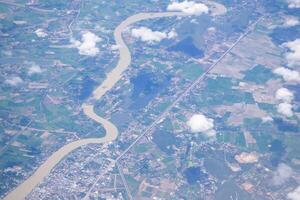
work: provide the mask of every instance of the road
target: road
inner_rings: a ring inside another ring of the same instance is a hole
[[[76,149],[85,145],[92,144],[98,144],[110,142],[116,139],[118,135],[118,128],[108,120],[98,115],[94,112],[94,105],[86,103],[82,105],[83,112],[86,116],[103,126],[106,132],[105,136],[101,138],[91,138],[78,140],[65,145],[51,155],[31,176],[8,194],[3,200],[20,200],[24,199],[51,171],[63,158]],[[159,13],[140,13],[127,18],[115,29],[114,36],[116,44],[119,48],[120,56],[119,60],[115,68],[107,74],[106,78],[93,92],[93,96],[88,100],[99,100],[119,81],[123,73],[129,66],[131,62],[131,54],[126,44],[123,39],[122,34],[123,30],[135,23],[144,20],[165,17],[184,16],[188,16],[188,14],[177,12],[163,12]],[[140,136],[116,159],[116,163],[120,159],[144,136],[152,130],[157,125],[159,121],[165,117],[176,104],[180,101],[198,84],[205,79],[207,75],[251,30],[250,27],[214,64],[209,67],[207,71],[203,74],[194,82],[181,94],[176,99]],[[260,21],[258,20],[254,25]]]
[[[19,7],[31,9],[35,11],[46,13],[51,13],[57,11],[55,10],[51,10],[43,9],[35,7],[29,5],[25,5],[17,3],[11,2],[13,1],[8,1],[0,0],[0,3],[7,4],[7,5]]]
[[[95,138],[83,139],[75,141],[65,145],[51,155],[32,175],[8,194],[3,200],[20,200],[25,199],[28,194],[42,181],[61,160],[71,152],[85,145],[92,144],[100,144],[110,142],[116,139],[118,135],[118,130],[115,125],[108,120],[97,115],[94,111],[94,105],[84,103],[82,107],[84,114],[89,118],[102,125],[106,132],[105,136],[101,138]],[[119,47],[120,57],[116,67],[112,71],[107,74],[106,78],[93,92],[93,94],[90,100],[98,100],[118,82],[122,76],[123,72],[128,68],[131,62],[131,54],[126,44],[123,39],[122,34],[123,30],[129,26],[137,22],[144,20],[164,17],[185,16],[189,15],[181,12],[162,12],[160,13],[141,13],[131,16],[126,19],[115,29],[114,34],[115,41],[117,46]]]
[[[205,79],[208,74],[216,67],[218,63],[220,63],[225,56],[229,53],[230,53],[233,48],[246,36],[251,32],[253,26],[254,27],[262,18],[261,16],[257,21],[253,23],[247,31],[239,37],[231,47],[220,56],[220,58],[215,61],[202,75],[187,88],[184,92],[180,94],[170,106],[166,108],[166,110],[159,116],[157,118],[151,125],[147,127],[144,131],[128,148],[121,154],[117,157],[116,161],[120,160],[138,141],[152,130],[162,119],[166,117],[172,108],[180,101],[185,97],[186,97],[189,92],[196,86]]]

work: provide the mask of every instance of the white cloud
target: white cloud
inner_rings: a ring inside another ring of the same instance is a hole
[[[271,116],[267,116],[262,118],[263,123],[270,122],[274,121],[273,120],[273,118]]]
[[[212,33],[215,32],[216,32],[216,28],[214,27],[209,27],[207,30],[207,31]]]
[[[289,68],[280,67],[278,69],[277,67],[274,71],[275,74],[282,76],[285,81],[300,81],[300,73],[298,71],[287,69]]]
[[[71,38],[71,41],[76,48],[78,48],[79,52],[79,54],[89,56],[96,56],[100,51],[99,52],[99,48],[96,47],[96,44],[101,41],[103,40],[94,34],[95,33],[89,32],[85,32],[82,36],[82,41],[72,40]]]
[[[190,20],[190,23],[197,24],[199,24],[199,22],[194,18]]]
[[[287,117],[291,117],[295,114],[293,114],[293,109],[292,111],[293,106],[289,103],[280,103],[277,107],[277,112],[281,114],[286,116]]]
[[[275,97],[277,100],[281,100],[286,103],[290,103],[293,99],[294,98],[294,94],[289,90],[285,88],[281,88],[277,90],[275,96]]]
[[[209,9],[208,8],[205,4],[200,3],[196,3],[193,1],[188,1],[186,0],[182,2],[172,2],[172,3],[168,5],[167,10],[170,11],[179,11],[183,12],[187,14],[195,15],[199,15],[204,13],[208,13]]]
[[[208,118],[202,114],[195,114],[188,120],[187,124],[189,127],[191,131],[191,132],[196,133],[200,132],[204,133],[209,137],[214,137],[216,134],[215,130],[213,130],[214,126],[214,120],[210,118]]]
[[[287,197],[289,198],[287,199],[294,200],[299,200],[300,198],[300,186],[298,186],[295,190],[289,193],[288,193]]]
[[[293,172],[292,168],[287,165],[283,163],[280,163],[277,168],[275,172],[274,170],[272,181],[272,183],[275,185],[281,185],[287,181],[292,177],[293,173]]]
[[[296,39],[296,40],[285,43],[284,44],[285,47],[289,48],[290,52],[286,53],[286,58],[288,62],[288,64],[289,66],[300,65],[300,39]]]
[[[217,132],[213,129],[210,130],[206,132],[205,133],[206,136],[212,138],[214,138],[216,136]]]
[[[300,23],[297,17],[291,16],[287,16],[285,19],[284,24],[283,25],[287,27],[290,27],[298,25]]]
[[[43,29],[37,29],[35,32],[35,33],[37,36],[42,38],[47,36],[47,35],[46,31],[45,33]]]
[[[287,0],[288,6],[290,8],[300,8],[300,0]]]
[[[22,25],[27,24],[27,21],[23,20],[14,20],[13,22],[17,25]]]
[[[245,164],[250,163],[254,163],[258,162],[259,156],[256,152],[249,152],[251,153],[245,152],[243,152],[240,154],[235,155],[235,159],[240,163]]]
[[[10,78],[5,81],[5,83],[6,83],[12,86],[16,86],[22,83],[23,83],[23,81],[20,77],[16,76],[14,76]]]
[[[28,73],[29,75],[41,73],[42,71],[42,69],[40,68],[41,67],[35,64],[33,64],[30,68],[29,66]]]
[[[294,98],[294,94],[289,90],[285,88],[281,88],[276,91],[275,98],[280,101],[282,102],[277,105],[277,112],[281,114],[286,116],[287,117],[292,117],[294,115],[293,111],[293,107],[292,102]]]
[[[112,45],[111,48],[111,50],[114,51],[119,50],[120,46],[115,44],[116,45]]]
[[[172,29],[167,35],[167,38],[170,39],[176,38],[178,35],[176,31],[174,30],[176,29]]]
[[[136,28],[131,30],[131,33],[133,37],[138,38],[142,41],[150,43],[159,42],[163,39],[167,38],[167,34],[164,32],[157,31],[153,31],[150,29],[146,27],[139,27],[141,28]]]
[[[239,82],[239,87],[243,87],[247,86],[247,83],[245,82]]]

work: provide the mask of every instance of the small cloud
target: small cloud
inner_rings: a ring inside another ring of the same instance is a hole
[[[294,200],[299,200],[300,198],[300,186],[298,186],[295,190],[289,193],[288,193],[287,197],[289,198],[287,199]]]
[[[172,29],[168,34],[167,32],[167,38],[170,39],[176,38],[178,35],[176,31],[174,30],[176,29]]]
[[[291,104],[294,98],[294,94],[289,90],[285,88],[281,88],[276,91],[275,98],[280,101],[282,101],[282,103],[279,103],[277,107],[277,112],[281,114],[286,116],[287,117],[292,117],[293,115],[293,105]]]
[[[300,8],[300,0],[287,0],[288,6],[290,8]]]
[[[239,87],[243,87],[247,86],[247,83],[245,82],[239,82]]]
[[[235,159],[240,163],[245,164],[254,163],[258,162],[259,155],[255,152],[249,152],[251,153],[245,152],[240,153],[242,154],[235,155]]]
[[[3,55],[8,56],[12,56],[13,54],[14,53],[10,50],[4,50],[2,51]]]
[[[216,137],[217,132],[213,129],[210,130],[206,132],[205,133],[206,136],[210,138],[212,138]]]
[[[199,22],[194,18],[190,20],[190,23],[195,24],[199,24]]]
[[[293,172],[292,168],[287,165],[283,163],[280,163],[277,168],[275,172],[274,170],[272,181],[272,183],[275,185],[281,185],[283,184],[291,178],[293,174]]]
[[[216,28],[214,27],[210,27],[206,30],[211,33],[212,33],[216,32]]]
[[[37,29],[35,32],[35,34],[39,37],[43,38],[47,36],[47,35],[46,31],[45,33],[43,29]]]
[[[296,82],[300,81],[300,73],[297,71],[282,67],[278,67],[280,68],[276,68],[274,71],[275,74],[282,76],[285,81],[296,81]]]
[[[131,30],[131,33],[133,37],[138,38],[142,41],[152,44],[155,42],[159,42],[163,39],[167,38],[167,34],[164,32],[157,31],[153,31],[150,29],[146,27],[142,27],[138,28],[135,28]]]
[[[212,17],[213,16],[223,15],[227,13],[227,9],[223,4],[219,3],[218,3],[215,1],[206,1],[206,2],[210,7]]]
[[[277,112],[281,114],[286,116],[287,117],[292,117],[294,114],[292,108],[293,108],[292,104],[288,103],[280,103],[277,107]]]
[[[16,86],[22,83],[23,83],[23,81],[20,77],[16,76],[14,76],[10,78],[6,80],[5,79],[5,83],[6,83],[12,86]]]
[[[28,73],[29,75],[42,73],[42,69],[40,68],[41,67],[35,64],[33,64],[30,68],[29,66]]]
[[[285,43],[284,44],[285,47],[289,48],[290,51],[287,53],[286,54],[286,58],[288,62],[288,65],[291,66],[299,65],[300,63],[300,39],[296,39],[296,40]]]
[[[291,16],[287,16],[285,19],[283,26],[288,27],[290,27],[298,25],[300,23],[297,17]]]
[[[209,11],[209,9],[205,4],[201,3],[196,3],[193,1],[188,1],[186,0],[182,2],[172,2],[172,3],[168,5],[167,10],[170,11],[179,11],[188,14],[195,15],[199,15],[204,13],[208,13]]]
[[[113,51],[119,50],[120,46],[119,48],[119,45],[115,45],[117,44],[113,45],[112,45],[110,49]]]
[[[275,97],[277,100],[281,100],[286,103],[290,103],[294,98],[294,94],[289,90],[285,88],[281,88],[277,90],[275,96]]]
[[[269,116],[265,116],[267,117],[263,117],[262,120],[263,123],[272,122],[273,120],[273,118]]]
[[[96,56],[100,51],[99,52],[99,48],[96,47],[96,44],[101,41],[103,40],[94,34],[95,33],[89,32],[85,32],[82,36],[81,41],[73,40],[71,38],[71,43],[79,50],[79,54],[89,56]]]
[[[27,24],[27,21],[23,20],[14,20],[13,23],[15,23],[17,25],[23,25]]]
[[[187,124],[189,127],[191,131],[191,132],[195,133],[199,133],[199,132],[203,133],[207,136],[210,137],[214,137],[216,134],[215,130],[213,130],[214,126],[214,120],[210,118],[208,118],[202,114],[195,114],[188,120]]]

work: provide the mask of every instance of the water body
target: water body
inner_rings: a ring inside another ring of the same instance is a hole
[[[276,139],[272,141],[270,145],[269,151],[271,152],[270,163],[271,161],[272,166],[276,166],[280,163],[281,159],[284,155],[286,151],[285,150],[286,148],[282,142],[283,141],[281,141],[277,139]]]
[[[159,149],[169,155],[173,154],[174,152],[173,145],[175,145],[175,146],[179,143],[178,140],[173,133],[167,132],[160,130],[162,131],[158,131],[153,134],[153,142],[157,145]]]
[[[207,180],[208,176],[206,173],[202,172],[200,167],[196,166],[192,167],[190,167],[185,170],[184,173],[184,174],[186,178],[188,183],[191,184],[195,184],[199,181],[202,181]]]
[[[82,87],[81,85],[80,93],[78,98],[82,101],[86,99],[92,94],[94,87],[96,84],[96,82],[89,77],[87,75],[83,80]]]
[[[94,113],[93,106],[84,104],[83,107],[84,113],[92,119],[103,126],[107,133],[104,137],[100,138],[95,138],[83,139],[69,143],[64,146],[54,153],[37,169],[32,176],[31,176],[10,193],[3,199],[8,200],[20,200],[25,198],[34,188],[36,186],[42,181],[44,177],[46,177],[57,164],[67,155],[74,150],[84,145],[91,144],[99,144],[112,141],[116,139],[118,134],[117,128],[111,123],[107,120],[100,117]]]
[[[90,76],[86,76],[82,79],[84,80],[74,80],[70,81],[69,85],[68,86],[70,89],[71,93],[72,93],[74,98],[80,100],[80,102],[82,102],[88,98],[92,93],[93,91],[96,86],[96,82],[89,77]]]
[[[132,109],[137,110],[145,107],[147,104],[170,84],[171,76],[155,75],[157,74],[150,72],[151,73],[144,72],[142,72],[135,77],[131,79],[131,83],[134,85],[133,92],[131,98],[133,102],[130,107]]]
[[[278,45],[289,41],[292,41],[298,38],[300,34],[300,25],[296,25],[298,26],[288,27],[278,27],[274,29],[270,36],[271,37],[273,42]]]
[[[286,132],[293,132],[297,133],[299,131],[299,127],[297,127],[297,125],[290,123],[286,121],[281,118],[274,118],[274,122],[276,125],[279,131]]]
[[[69,143],[65,145],[54,153],[36,170],[32,176],[31,176],[16,188],[7,195],[3,200],[23,200],[51,171],[61,160],[71,152],[80,147],[85,145],[92,144],[100,144],[112,141],[116,139],[118,135],[118,130],[114,124],[107,120],[97,115],[94,111],[94,106],[89,104],[83,104],[82,107],[84,114],[89,118],[93,120],[103,126],[106,131],[106,135],[101,138],[95,138],[83,139]],[[125,28],[132,24],[142,20],[151,19],[162,17],[185,16],[189,15],[184,13],[178,12],[163,12],[161,13],[142,13],[131,16],[126,19],[116,28],[114,32],[114,36],[116,43],[119,47],[120,57],[118,63],[114,69],[109,73],[108,73],[106,78],[93,92],[91,99],[98,100],[118,82],[122,76],[123,72],[128,68],[131,62],[131,54],[127,46],[122,37],[122,33]]]
[[[204,56],[204,52],[196,47],[195,45],[192,37],[187,37],[173,46],[168,48],[168,52],[169,51],[181,52],[189,56],[197,58],[202,58]]]

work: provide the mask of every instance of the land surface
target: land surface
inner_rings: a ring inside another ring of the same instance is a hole
[[[16,1],[0,1],[0,65],[0,126],[0,199],[157,199],[246,199],[293,199],[299,187],[300,160],[299,153],[300,108],[299,99],[300,78],[298,65],[297,42],[299,35],[299,8],[289,5],[291,1],[282,0],[277,2],[239,0],[225,1],[189,1],[193,9],[170,11],[173,1],[128,1],[122,5],[115,1],[65,1],[57,2],[20,0]]]

